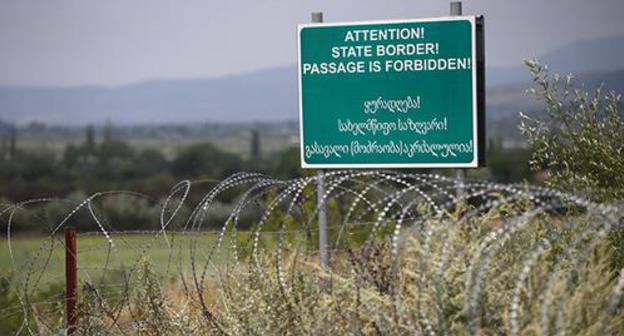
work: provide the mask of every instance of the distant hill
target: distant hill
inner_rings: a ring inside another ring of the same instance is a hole
[[[240,122],[296,120],[298,115],[296,68],[291,66],[264,70],[244,75],[206,79],[182,80],[157,80],[117,87],[104,87],[92,86],[65,88],[0,86],[0,121],[24,124],[35,121],[60,125],[83,125],[89,123],[102,123],[108,119],[119,125],[167,123]],[[581,73],[580,78],[592,86],[601,80],[618,92],[624,92],[624,71],[612,69],[624,69],[624,36],[575,43],[546,54],[539,58],[557,72]],[[508,125],[517,125],[517,112],[534,110],[540,107],[523,93],[530,81],[527,70],[520,66],[516,68],[505,69],[487,68],[487,91],[488,118],[491,122],[502,124],[491,128],[495,131],[508,130]]]
[[[191,80],[157,80],[112,88],[92,86],[65,88],[0,86],[0,120],[22,123],[38,121],[50,124],[77,125],[89,123],[101,123],[109,118],[117,124],[173,123],[261,121],[270,121],[296,119],[298,115],[297,104],[297,82],[295,67],[284,67],[266,70],[239,76]]]
[[[579,41],[569,44],[537,57],[540,62],[548,65],[552,70],[563,74],[570,73],[578,73],[601,72],[617,69],[624,69],[624,36],[616,36],[590,40]],[[530,75],[526,68],[522,64],[516,67],[508,68],[487,68],[487,86],[493,86],[521,82],[528,82],[530,79]]]

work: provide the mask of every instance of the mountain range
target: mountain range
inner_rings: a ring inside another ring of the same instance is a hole
[[[295,66],[287,66],[236,76],[202,79],[156,80],[115,87],[87,86],[65,88],[0,85],[0,121],[22,124],[36,121],[55,125],[84,125],[90,123],[102,123],[107,120],[123,125],[165,123],[230,122],[295,120],[298,116],[298,103],[297,72]],[[590,87],[604,81],[607,87],[620,92],[624,92],[624,36],[577,42],[537,57],[555,71],[564,73],[573,72]],[[523,66],[511,68],[487,68],[487,119],[497,123],[516,117],[519,111],[529,111],[540,107],[523,93],[530,83],[529,73]]]

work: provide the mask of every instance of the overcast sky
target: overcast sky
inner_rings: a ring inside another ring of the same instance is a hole
[[[280,0],[201,0],[168,1],[164,0],[82,0],[68,1],[0,0],[0,84],[69,86],[89,84],[116,85],[158,78],[190,78],[209,77],[247,72],[270,67],[296,64],[296,24],[308,22],[311,11],[324,11],[326,21],[345,21],[442,16],[448,14],[449,1],[417,0],[328,0],[324,1]],[[539,55],[573,41],[624,34],[624,0],[518,0],[512,1],[490,0],[464,0],[464,15],[485,15],[487,59],[489,65],[502,67],[519,65],[523,58]]]

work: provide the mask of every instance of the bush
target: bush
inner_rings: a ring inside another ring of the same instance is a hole
[[[242,160],[237,156],[223,152],[210,143],[201,143],[189,147],[182,150],[172,163],[172,170],[175,175],[182,178],[205,177],[216,179],[224,178],[238,171],[242,165]]]
[[[548,169],[550,174],[547,184],[551,187],[588,195],[598,201],[624,199],[624,122],[620,107],[621,95],[611,92],[606,94],[602,85],[591,92],[582,87],[574,87],[572,74],[562,78],[558,73],[551,77],[546,66],[541,65],[536,61],[530,60],[525,63],[531,72],[535,85],[527,91],[545,104],[546,118],[531,117],[521,113],[522,122],[519,129],[528,139],[533,148],[531,166],[533,170]]]
[[[502,206],[464,221],[458,214],[448,214],[443,217],[429,217],[406,231],[397,258],[393,256],[392,245],[382,239],[372,245],[333,254],[331,272],[318,266],[318,257],[289,245],[284,254],[271,250],[239,265],[216,265],[197,288],[197,280],[171,287],[154,269],[154,265],[145,260],[141,261],[129,281],[126,311],[117,321],[114,330],[109,316],[116,306],[100,296],[87,293],[81,296],[81,307],[87,307],[88,317],[82,319],[80,329],[86,334],[155,334],[300,335],[368,335],[439,334],[443,335],[528,334],[572,334],[605,335],[620,334],[624,327],[624,316],[620,312],[621,297],[617,292],[619,279],[609,267],[611,252],[605,239],[596,232],[596,215],[588,213],[567,217],[546,214],[524,217],[528,210],[524,202]],[[515,226],[519,218],[525,219],[521,226]]]
[[[227,273],[221,282],[220,320],[226,333],[234,335],[297,334],[374,335],[439,334],[443,335],[544,334],[557,331],[566,334],[617,334],[624,325],[622,313],[612,314],[605,306],[615,282],[609,267],[610,253],[604,240],[590,251],[580,252],[572,235],[552,239],[562,224],[555,217],[545,216],[531,220],[527,227],[506,241],[492,241],[492,246],[483,250],[483,242],[497,230],[497,218],[501,213],[494,211],[470,223],[432,220],[422,226],[435,228],[428,243],[422,233],[408,236],[398,266],[392,262],[390,245],[381,243],[368,250],[334,256],[331,273],[318,267],[316,260],[293,255],[278,268],[274,256],[266,255],[260,259],[260,267],[250,273],[248,269],[236,269]],[[585,217],[573,231],[581,233],[591,221]],[[560,258],[571,251],[570,259]],[[475,269],[475,260],[480,262]]]

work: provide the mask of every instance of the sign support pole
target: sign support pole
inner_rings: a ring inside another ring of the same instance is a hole
[[[324,170],[320,169],[317,172],[317,203],[318,211],[319,233],[319,244],[320,264],[321,268],[328,268],[328,248],[327,244],[328,240],[327,217],[327,207],[326,200],[323,199],[325,195],[324,174]],[[323,12],[313,12],[311,15],[312,23],[323,23]]]
[[[455,169],[455,178],[457,183],[457,187],[456,194],[457,198],[460,199],[464,197],[464,188],[463,183],[465,176],[465,172],[462,168]],[[450,16],[462,16],[462,1],[451,1],[450,4]]]

